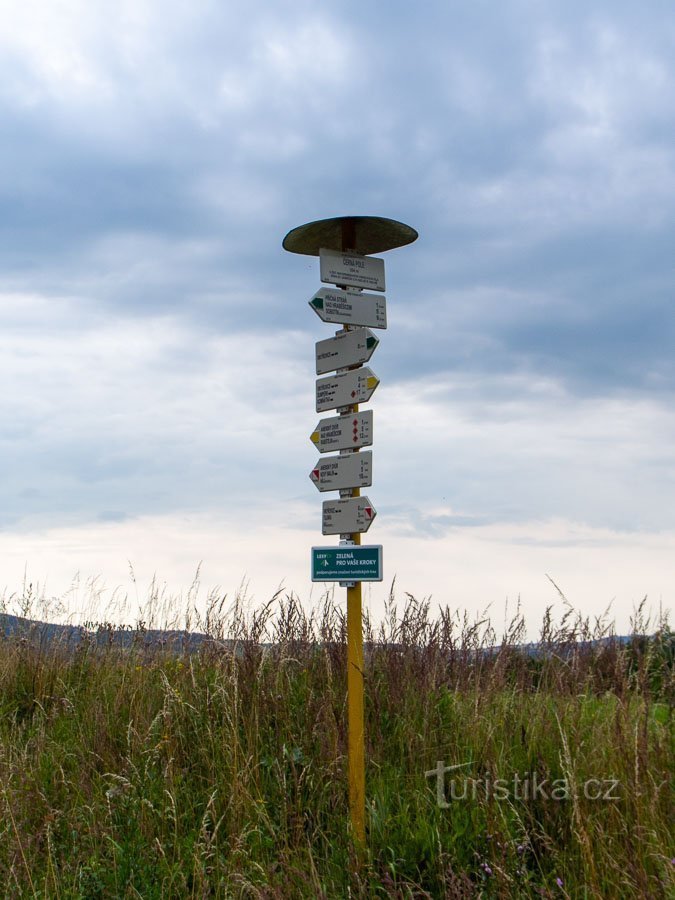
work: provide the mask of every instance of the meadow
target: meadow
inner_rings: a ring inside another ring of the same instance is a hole
[[[384,620],[376,627],[365,619],[367,846],[358,849],[350,833],[346,773],[346,624],[343,609],[328,596],[310,613],[293,596],[279,595],[257,609],[213,595],[205,612],[177,611],[184,625],[209,637],[189,652],[179,638],[163,644],[151,639],[142,621],[124,646],[113,626],[103,623],[74,639],[47,640],[40,630],[28,626],[0,639],[0,889],[6,897],[123,898],[248,897],[252,898],[425,897],[667,898],[675,896],[675,855],[673,843],[673,634],[665,617],[651,623],[639,607],[629,637],[619,640],[606,620],[592,622],[567,608],[558,622],[547,612],[536,648],[526,645],[524,620],[518,612],[499,641],[488,620],[474,620],[446,608],[433,616],[428,601],[390,599]],[[18,608],[30,615],[30,601]]]

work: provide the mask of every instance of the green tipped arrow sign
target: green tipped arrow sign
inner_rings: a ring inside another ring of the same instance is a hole
[[[324,322],[330,323],[345,324],[383,329],[387,328],[386,315],[386,297],[355,291],[342,290],[335,288],[321,288],[309,302],[310,306]]]
[[[339,369],[363,364],[370,359],[378,345],[379,341],[368,328],[359,328],[316,343],[316,374],[319,375]]]

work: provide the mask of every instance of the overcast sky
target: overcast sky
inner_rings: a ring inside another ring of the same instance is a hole
[[[334,333],[306,305],[320,285],[318,260],[282,251],[284,233],[303,222],[344,214],[387,216],[409,223],[421,234],[416,244],[385,254],[389,327],[370,365],[382,381],[371,402],[375,417],[374,482],[367,492],[379,514],[366,539],[384,545],[385,583],[366,592],[376,615],[395,575],[397,591],[476,612],[489,606],[497,621],[519,597],[533,625],[551,602],[562,609],[552,578],[574,606],[593,616],[610,607],[620,629],[644,595],[654,609],[672,606],[675,578],[675,314],[675,11],[670,0],[642,5],[621,0],[383,3],[125,2],[0,0],[0,465],[0,592],[19,592],[25,573],[76,618],[87,603],[87,578],[103,605],[126,592],[143,597],[153,573],[170,594],[185,596],[200,562],[202,587],[233,595],[244,579],[253,600],[262,603],[280,585],[311,605],[322,593],[309,582],[309,547],[321,543],[321,497],[307,477],[318,456],[307,437],[320,417],[314,410],[314,343]]]

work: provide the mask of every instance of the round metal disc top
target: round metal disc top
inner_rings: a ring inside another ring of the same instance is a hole
[[[387,251],[414,242],[418,236],[418,232],[413,228],[398,221],[386,218],[369,216],[344,216],[311,222],[297,227],[290,231],[283,240],[283,247],[288,251],[301,254],[319,256],[320,249],[339,251],[349,250],[365,255]]]

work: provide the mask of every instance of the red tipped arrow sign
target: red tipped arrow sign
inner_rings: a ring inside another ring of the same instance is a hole
[[[356,449],[373,444],[373,410],[365,410],[357,413],[321,419],[309,437],[312,442],[321,453],[352,448]]]
[[[323,535],[334,534],[350,534],[367,532],[376,515],[376,511],[367,497],[361,496],[332,501],[324,501],[322,508],[322,531]]]
[[[366,450],[365,452],[329,457],[319,460],[309,476],[320,492],[370,486],[372,482],[372,452]]]

